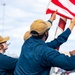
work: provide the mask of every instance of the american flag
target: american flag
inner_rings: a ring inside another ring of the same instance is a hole
[[[46,14],[53,13],[55,11],[56,11],[57,8],[58,12],[57,14],[66,18],[71,19],[74,17],[75,17],[75,0],[50,0],[50,2],[47,8]]]

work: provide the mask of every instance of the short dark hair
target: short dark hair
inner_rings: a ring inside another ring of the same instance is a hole
[[[35,38],[40,39],[44,36],[44,32],[42,35],[39,35],[39,33],[35,31],[31,31],[30,33],[32,34],[36,34],[38,36],[31,35]]]
[[[49,31],[47,30],[41,35],[39,35],[39,33],[35,31],[31,31],[30,33],[35,34],[38,36],[31,35],[35,38],[38,39],[42,39],[42,38],[44,35],[46,31]]]

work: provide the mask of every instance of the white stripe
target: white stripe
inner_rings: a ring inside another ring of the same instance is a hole
[[[71,12],[75,13],[75,5],[73,4],[68,0],[58,0],[61,4],[70,10]]]
[[[59,27],[58,27],[55,35],[54,38],[57,38],[63,31],[63,29]]]

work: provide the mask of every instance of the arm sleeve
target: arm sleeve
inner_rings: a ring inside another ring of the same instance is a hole
[[[17,58],[13,58],[6,55],[3,55],[1,61],[3,62],[0,62],[3,68],[7,70],[14,70],[16,66],[16,64],[18,60]]]
[[[59,67],[68,71],[70,70],[74,70],[75,68],[75,56],[72,56],[70,57],[63,54],[61,54],[57,51],[51,48],[50,48],[46,49],[46,51],[44,52],[44,56],[46,64],[46,66],[50,66],[53,67],[51,66],[55,67]]]
[[[48,46],[55,49],[65,42],[66,42],[68,38],[71,33],[70,29],[68,27],[66,30],[55,39],[53,41],[45,43],[48,45],[46,46]]]

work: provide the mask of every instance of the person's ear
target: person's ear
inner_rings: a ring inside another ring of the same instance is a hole
[[[47,32],[46,30],[45,35],[48,35],[48,31]]]

